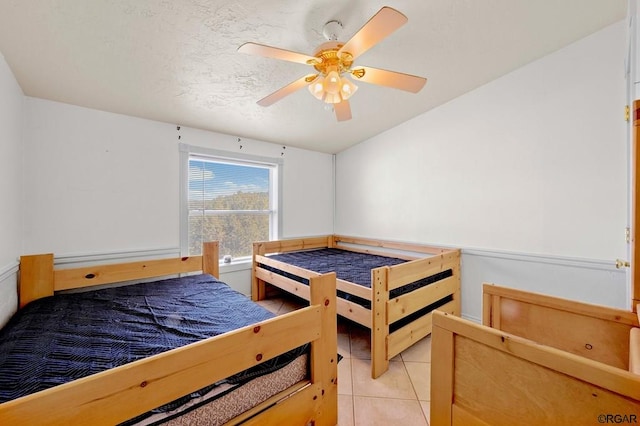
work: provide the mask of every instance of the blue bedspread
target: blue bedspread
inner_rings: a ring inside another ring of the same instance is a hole
[[[273,314],[209,275],[197,275],[180,278],[73,294],[62,294],[34,301],[19,311],[0,332],[0,402],[7,401],[200,340],[271,318]],[[258,375],[269,373],[286,364],[305,351],[302,347],[225,380],[231,383],[242,383]],[[174,403],[164,407],[168,409],[184,403],[189,395]]]

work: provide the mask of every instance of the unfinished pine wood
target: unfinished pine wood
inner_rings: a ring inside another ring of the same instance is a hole
[[[262,264],[304,278],[310,277],[311,271],[268,258],[268,254],[312,248],[334,247],[345,250],[408,259],[407,263],[386,268],[384,285],[378,287],[385,292],[384,296],[388,302],[390,290],[449,269],[453,271],[453,276],[443,284],[431,284],[429,289],[413,292],[409,296],[398,298],[394,305],[375,305],[374,289],[337,279],[337,289],[351,295],[372,301],[370,310],[342,298],[337,300],[337,313],[372,330],[372,377],[376,377],[383,372],[382,367],[386,368],[391,357],[389,350],[393,349],[394,355],[430,333],[429,318],[417,320],[413,325],[405,328],[392,339],[388,334],[389,324],[394,321],[433,303],[446,296],[444,288],[448,288],[453,300],[446,305],[449,312],[460,315],[460,250],[454,249],[432,247],[416,244],[334,235],[327,236],[256,243],[254,244],[252,278],[252,297],[256,300],[260,300],[266,295],[264,284],[268,283],[295,294],[306,294],[300,285],[294,284],[295,280],[283,279],[279,274],[270,272],[260,266]],[[384,320],[384,325],[375,330],[375,322]],[[415,251],[415,256],[404,252]]]
[[[281,316],[97,374],[8,402],[0,404],[0,424],[58,425],[77,424],[108,425],[119,423],[202,387],[306,343],[311,343],[311,378],[294,385],[228,423],[235,424],[249,419],[246,424],[275,425],[283,424],[292,419],[299,424],[335,425],[337,421],[337,341],[335,283],[335,274],[311,278],[312,302],[310,306]],[[54,286],[53,254],[52,255],[23,256],[24,262],[21,266],[21,285],[35,284],[35,289],[26,288],[23,294],[32,294],[37,298],[52,294]],[[207,244],[203,250],[204,258],[197,269],[216,274],[218,257],[216,244]],[[164,276],[169,265],[178,265],[178,269],[168,273],[184,272],[183,261],[165,262],[166,258],[159,265],[149,268]],[[131,263],[126,263],[124,273],[108,267],[108,275],[131,278]],[[55,279],[65,278],[64,273]],[[62,283],[61,288],[70,286]]]
[[[492,319],[492,327],[547,345],[611,365],[619,368],[628,369],[629,353],[629,331],[637,321],[637,315],[628,311],[588,304],[522,291],[488,285],[484,287],[487,293],[500,293],[500,298],[492,298],[492,313],[499,315],[500,321],[499,325]]]
[[[331,236],[320,236],[318,237],[311,237],[279,240],[258,242],[254,243],[254,247],[258,247],[258,253],[263,255],[266,253],[280,253],[312,249],[324,248],[328,247]]]
[[[544,306],[560,310],[564,310],[586,316],[627,324],[631,326],[639,326],[637,314],[630,311],[565,299],[528,291],[519,290],[488,283],[483,283],[483,293],[494,295],[525,302],[536,305]]]
[[[338,314],[355,322],[361,325],[370,329],[372,328],[372,315],[370,310],[356,303],[340,298],[339,297],[337,301],[338,309]]]
[[[402,242],[390,241],[359,237],[352,237],[340,235],[334,235],[335,246],[338,247],[342,244],[347,250],[352,249],[345,244],[350,244],[383,248],[430,254],[434,255],[442,253],[449,250],[445,248]],[[386,252],[388,256],[388,251]]]
[[[454,268],[459,264],[460,252],[457,250],[424,259],[419,259],[396,265],[390,266],[389,277],[389,290],[393,290],[400,287],[414,282],[426,277]]]
[[[220,278],[219,267],[219,241],[211,241],[203,243],[202,253],[202,272],[212,275],[217,278]]]
[[[453,404],[452,409],[452,424],[462,426],[492,426],[492,425],[481,420],[477,417],[473,415],[463,408],[458,405]]]
[[[337,424],[337,365],[338,361],[337,334],[336,291],[335,285],[336,277],[334,272],[310,279],[311,296],[310,305],[320,307],[320,327],[321,331],[332,330],[324,334],[322,339],[317,339],[311,349],[311,382],[321,384],[321,392],[322,396],[320,406],[315,414],[315,425],[333,426]]]
[[[320,339],[322,322],[320,306],[306,308],[250,326],[157,355],[5,403],[0,405],[0,424],[114,424],[126,420],[237,372],[248,368],[309,341]]]
[[[20,261],[19,290],[19,307],[21,308],[30,302],[43,297],[52,296],[54,293],[54,259],[53,254],[42,254],[40,255],[29,255],[21,256]]]
[[[629,341],[629,372],[640,375],[640,328],[635,327],[630,330]]]
[[[313,424],[315,418],[323,400],[322,389],[316,384],[303,389],[300,392],[292,394],[289,398],[279,400],[277,404],[270,406],[268,410],[261,415],[250,418],[243,423],[237,418],[225,424],[229,426],[241,424],[244,426],[271,426],[294,425],[302,425]],[[316,420],[316,425],[328,425],[330,424]]]
[[[604,423],[597,417],[602,414],[640,414],[640,377],[623,370],[616,368],[455,317],[435,311],[432,347],[432,388],[440,384],[439,391],[447,381],[433,379],[443,375],[442,370],[450,370],[453,364],[453,384],[450,392],[432,394],[431,418],[434,425],[454,424],[449,416],[451,412],[464,412],[465,419],[476,419],[494,425],[531,424],[591,424]],[[445,334],[449,339],[443,344],[440,334]]]
[[[386,308],[388,300],[387,277],[388,267],[380,267],[372,270],[372,316],[371,339],[372,352],[371,367],[372,377],[376,378],[388,370],[388,364],[390,359],[387,352],[387,337],[389,334],[389,326],[387,321]]]
[[[306,300],[309,300],[310,294],[309,286],[296,281],[290,278],[279,275],[264,269],[260,269],[255,271],[255,276],[259,279],[269,283],[291,294],[293,294]]]
[[[432,313],[429,313],[402,327],[387,336],[388,356],[390,359],[397,355],[432,332]],[[453,315],[459,315],[459,309],[458,305],[455,301],[451,301],[436,310]]]
[[[60,269],[55,271],[55,287],[56,291],[137,280],[190,272],[202,270],[202,257],[197,255],[192,257],[176,258],[144,261],[132,262],[124,264],[110,264],[69,269]]]
[[[454,333],[446,327],[448,322],[442,322],[443,313],[435,310],[432,315],[433,321],[431,357],[431,379],[430,388],[432,389],[430,405],[430,426],[452,425],[452,409],[454,385]]]
[[[424,287],[419,288],[413,291],[389,300],[387,308],[388,322],[392,323],[418,311],[431,302],[440,300],[454,293],[458,290],[459,282],[456,277],[450,277]]]
[[[345,292],[349,294],[357,296],[370,301],[372,297],[371,293],[371,289],[360,285],[349,282],[344,280],[338,279],[337,282],[337,289]]]

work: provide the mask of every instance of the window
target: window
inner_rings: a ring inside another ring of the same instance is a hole
[[[188,255],[200,255],[203,241],[219,240],[220,246],[220,255],[236,259],[249,258],[252,253],[252,242],[277,239],[279,198],[278,184],[281,171],[281,160],[263,158],[244,155],[231,158],[232,154],[181,145],[182,191],[181,238],[182,252]]]

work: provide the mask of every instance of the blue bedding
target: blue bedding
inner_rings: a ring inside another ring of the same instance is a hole
[[[148,283],[70,294],[62,294],[34,301],[20,310],[0,332],[0,402],[7,401],[181,346],[270,318],[274,315],[210,275],[203,274]],[[228,378],[223,382],[241,384],[257,376],[271,372],[287,364],[306,350],[304,346],[253,368]],[[172,409],[209,390],[213,385],[161,407],[159,411]]]

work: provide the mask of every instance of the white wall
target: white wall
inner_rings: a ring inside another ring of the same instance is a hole
[[[283,237],[331,233],[333,228],[332,156],[253,140],[236,141],[238,137],[188,128],[168,124],[27,97],[24,139],[27,159],[24,171],[24,191],[27,195],[24,211],[25,224],[24,243],[26,252],[51,252],[61,255],[79,255],[135,250],[143,251],[179,247],[179,142],[222,150],[283,159],[283,227],[281,233]],[[233,270],[229,284],[246,293],[249,289],[250,271],[248,267]]]
[[[16,310],[16,281],[17,259],[22,249],[21,237],[22,221],[22,214],[21,203],[23,192],[21,187],[22,135],[23,113],[24,115],[23,101],[24,97],[21,89],[0,52],[0,130],[0,195],[0,259],[0,327],[4,324],[8,318]]]
[[[625,100],[624,64],[626,40],[625,25],[620,22],[369,140],[339,154],[336,163],[336,232],[401,240],[547,256],[607,260],[626,257],[627,177],[625,123],[623,119]],[[479,313],[479,283],[466,281],[463,273],[463,311],[472,316]],[[623,273],[611,282],[600,283],[597,292],[607,293],[607,286],[616,286],[616,294],[625,294]],[[578,298],[593,298],[591,288],[579,291]],[[559,283],[550,283],[540,288],[552,291]],[[624,306],[625,300],[609,301]],[[475,272],[467,275],[481,280]]]

